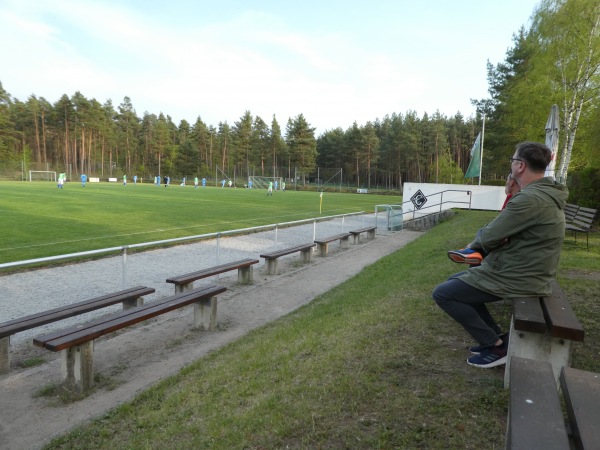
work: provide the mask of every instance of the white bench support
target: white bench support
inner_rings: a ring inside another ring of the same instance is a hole
[[[194,326],[204,331],[214,331],[217,326],[217,297],[215,296],[209,298],[200,300],[199,302],[194,303]]]
[[[549,333],[539,333],[516,330],[514,328],[514,319],[511,319],[510,336],[508,350],[508,356],[505,370],[504,387],[509,389],[510,383],[510,365],[511,357],[515,356],[530,359],[549,362],[552,367],[556,383],[558,388],[561,368],[570,366],[572,341],[560,338],[551,337]]]
[[[253,266],[246,266],[248,267],[243,267],[238,269],[238,282],[242,284],[252,284],[253,282]]]
[[[92,387],[94,382],[93,367],[93,360],[94,342],[93,340],[61,351],[61,370],[62,382],[72,390],[80,392],[86,392]]]

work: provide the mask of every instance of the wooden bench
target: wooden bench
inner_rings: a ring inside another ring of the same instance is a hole
[[[340,248],[349,248],[349,238],[352,234],[348,232],[349,233],[343,233],[325,238],[317,239],[314,242],[317,244],[320,256],[324,257],[328,255],[328,244],[331,242],[338,241],[339,239],[340,244]]]
[[[600,427],[598,427],[598,417],[600,413],[600,374],[565,367],[561,368],[560,384],[568,419],[566,422],[562,408],[560,392],[557,387],[552,366],[548,362],[516,357],[512,357],[511,366],[511,382],[506,441],[506,449],[555,449],[568,450],[572,448],[585,449],[600,449]]]
[[[194,304],[194,326],[203,329],[212,330],[216,327],[217,295],[226,291],[225,287],[214,285],[207,285],[155,301],[133,309],[124,310],[86,323],[36,337],[33,341],[34,345],[56,352],[61,352],[61,370],[63,384],[69,389],[84,392],[90,389],[93,384],[93,358],[94,340],[102,336],[149,319],[186,306]]]
[[[375,226],[370,226],[372,227],[367,227],[356,230],[351,230],[350,233],[353,237],[353,244],[358,244],[360,240],[360,234],[364,233],[365,231],[367,234],[367,239],[371,240],[375,238],[375,234],[377,227]]]
[[[582,342],[584,338],[584,330],[567,300],[563,291],[555,280],[551,283],[552,293],[549,297],[517,298],[512,300],[513,316],[512,316],[504,385],[508,388],[510,384],[510,371],[511,357],[520,357],[549,362],[553,369],[555,382],[558,386],[561,368],[570,366],[571,349],[573,342]]]
[[[576,242],[577,237],[577,233],[584,233],[586,236],[586,246],[589,251],[589,233],[595,217],[597,210],[591,208],[579,207],[576,213],[571,222],[566,224],[565,230],[573,233]]]
[[[143,305],[143,296],[156,292],[155,289],[142,286],[135,287],[83,301],[26,316],[0,324],[0,373],[8,373],[10,370],[10,357],[9,344],[11,335],[27,330],[99,309],[119,303],[123,303],[123,310]]]
[[[235,261],[194,272],[166,279],[166,283],[171,283],[175,285],[175,293],[178,293],[193,289],[193,282],[197,280],[220,274],[233,270],[238,270],[238,282],[244,284],[251,284],[253,281],[253,265],[259,263],[259,260],[253,259],[242,259],[244,260]]]
[[[267,273],[270,275],[274,275],[279,273],[278,268],[278,258],[283,256],[297,252],[301,252],[302,261],[306,263],[310,262],[312,257],[312,248],[316,246],[315,242],[301,245],[277,251],[269,253],[265,253],[260,255],[261,258],[264,258],[267,265]]]

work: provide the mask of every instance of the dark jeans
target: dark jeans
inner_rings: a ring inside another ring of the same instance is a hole
[[[452,276],[434,289],[432,296],[439,307],[460,324],[481,346],[491,346],[495,344],[502,331],[487,309],[486,303],[499,301],[503,298],[485,292],[471,286],[457,278],[462,272]]]

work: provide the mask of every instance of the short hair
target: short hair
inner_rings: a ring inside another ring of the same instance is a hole
[[[516,145],[516,152],[517,156],[524,161],[533,172],[544,172],[551,160],[552,154],[551,150],[544,144],[536,142],[524,141]]]

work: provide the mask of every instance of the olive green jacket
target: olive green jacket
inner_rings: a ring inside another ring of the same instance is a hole
[[[482,250],[487,254],[481,265],[470,269],[460,276],[465,283],[484,291],[505,298],[549,295],[551,291],[549,284],[551,280],[555,278],[565,232],[565,219],[563,210],[569,193],[565,187],[556,183],[550,178],[543,178],[533,182],[511,198],[506,207],[494,220],[479,231],[470,247]]]

